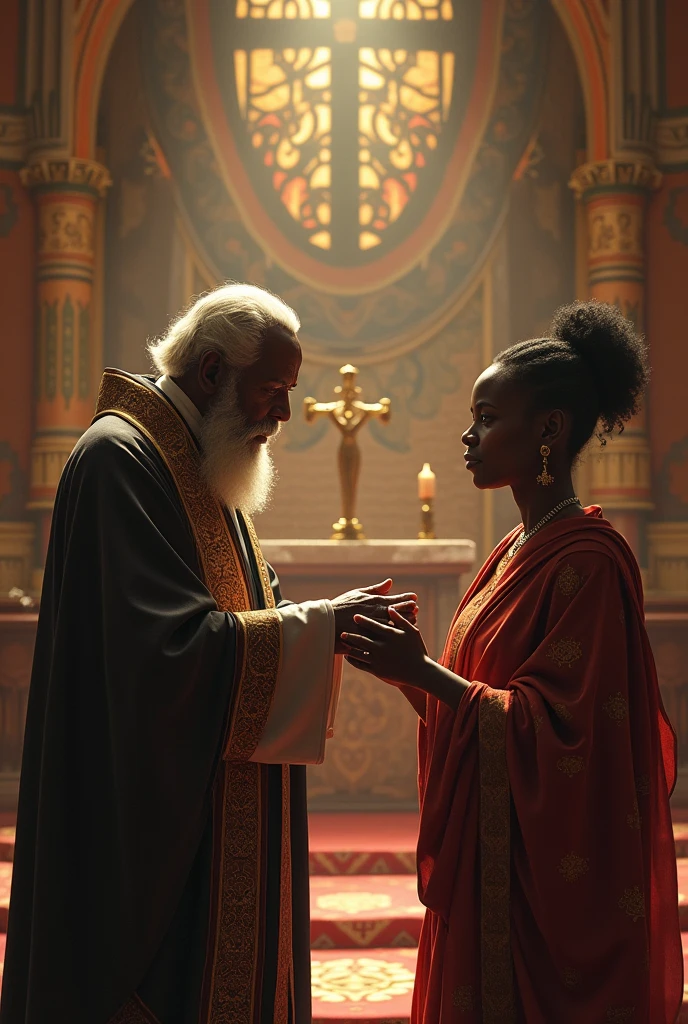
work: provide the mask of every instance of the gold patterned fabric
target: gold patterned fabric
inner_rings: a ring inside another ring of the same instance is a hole
[[[671,732],[663,715],[643,621],[638,569],[620,536],[591,509],[585,517],[551,524],[507,561],[512,535],[493,553],[467,595],[450,632],[442,662],[469,684],[456,708],[430,697],[420,727],[420,782],[419,893],[428,910],[420,940],[415,1004],[423,1024],[458,1024],[463,1019],[499,1024],[518,1019],[574,1024],[620,1018],[633,1007],[639,1021],[673,1022],[680,1002],[681,955],[668,797],[673,772]],[[473,988],[475,1010],[457,986]],[[646,939],[651,930],[649,968]]]
[[[506,553],[499,562],[491,579],[487,581],[484,587],[478,591],[466,605],[454,622],[449,640],[448,649],[449,650],[447,664],[455,664],[458,657],[460,646],[469,628],[483,606],[487,603],[494,593],[504,572],[509,564],[509,557]]]
[[[131,422],[154,445],[174,480],[194,537],[205,582],[220,611],[231,611],[237,625],[239,682],[231,708],[224,753],[215,782],[213,824],[215,852],[211,891],[211,927],[202,1012],[202,1024],[253,1024],[257,994],[261,984],[260,952],[262,943],[262,822],[267,794],[261,766],[250,761],[268,716],[281,655],[281,628],[265,563],[252,525],[246,520],[262,584],[265,610],[253,609],[240,559],[222,507],[202,479],[199,452],[187,426],[172,405],[142,381],[118,370],[104,371],[94,419],[113,414]],[[282,797],[283,814],[278,967],[274,1024],[287,1024],[291,965],[291,876],[289,826],[289,767],[283,766]]]
[[[481,699],[479,716],[481,912],[481,943],[483,1024],[511,1024],[515,1019],[515,1011],[510,940],[511,929],[510,922],[510,790],[506,756],[506,734],[510,695],[504,691],[486,690]]]

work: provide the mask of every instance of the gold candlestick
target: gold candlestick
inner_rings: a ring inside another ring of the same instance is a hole
[[[418,475],[418,495],[421,502],[421,529],[418,534],[418,539],[435,539],[434,524],[434,512],[433,505],[436,492],[436,477],[429,464],[425,463],[422,470]]]
[[[384,423],[388,422],[391,414],[391,402],[389,398],[381,398],[378,403],[367,404],[360,400],[361,388],[356,385],[358,369],[348,363],[340,369],[342,384],[334,389],[339,398],[333,402],[323,403],[311,397],[304,398],[304,411],[307,422],[313,422],[318,416],[327,415],[342,434],[338,457],[342,507],[342,516],[333,526],[332,540],[365,540],[362,526],[355,513],[361,457],[356,435],[370,418],[377,418]]]
[[[421,503],[421,529],[418,534],[418,539],[435,539],[434,522],[433,499],[429,498]]]

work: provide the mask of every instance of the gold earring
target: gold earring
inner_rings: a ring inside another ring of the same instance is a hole
[[[549,486],[554,482],[554,478],[548,471],[548,458],[551,453],[549,446],[543,444],[540,449],[540,453],[543,459],[543,466],[542,473],[537,478],[538,483],[543,486]]]

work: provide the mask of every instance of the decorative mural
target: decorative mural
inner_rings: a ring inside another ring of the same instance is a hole
[[[193,3],[194,33],[190,33],[182,0],[148,0],[144,40],[147,89],[157,135],[191,233],[212,278],[250,280],[274,290],[299,310],[310,359],[331,365],[350,359],[365,366],[422,350],[454,321],[505,213],[511,177],[531,134],[543,75],[548,5],[540,0],[452,4],[360,2],[344,20],[333,18],[329,2]],[[338,96],[350,95],[351,82],[360,99],[351,124],[338,111]],[[263,91],[255,85],[259,68],[269,79]],[[398,49],[378,45],[392,33]]]
[[[408,449],[411,419],[431,419],[436,416],[439,403],[445,395],[457,393],[463,384],[464,391],[473,383],[463,380],[455,358],[459,353],[478,350],[482,347],[484,327],[483,308],[483,283],[467,295],[465,304],[450,323],[443,327],[432,340],[416,350],[365,368],[365,391],[390,397],[395,412],[389,422],[383,425],[371,419],[368,429],[377,442],[394,451],[403,452]],[[310,424],[297,415],[290,423],[286,448],[292,451],[302,451],[315,445],[327,432],[328,424],[324,419]],[[308,361],[300,374],[300,389],[305,394],[326,394],[332,386],[333,368]]]

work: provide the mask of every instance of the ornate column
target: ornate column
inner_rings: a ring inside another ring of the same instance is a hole
[[[40,526],[39,565],[43,564],[57,484],[64,465],[77,439],[90,422],[94,410],[97,367],[94,360],[93,293],[97,205],[111,182],[107,169],[94,161],[69,157],[35,159],[22,170],[22,183],[33,191],[37,210],[36,285],[35,419],[28,508],[39,513]]]
[[[570,183],[576,195],[585,205],[588,238],[587,251],[589,295],[615,305],[643,331],[645,314],[645,249],[644,240],[645,214],[648,194],[659,185],[661,177],[651,160],[639,158],[612,159],[584,164],[575,171]],[[590,492],[593,501],[599,502],[631,545],[642,567],[647,565],[644,534],[645,517],[652,508],[651,458],[646,426],[646,416],[643,412],[629,423],[621,435],[609,440],[598,456],[593,456]]]

